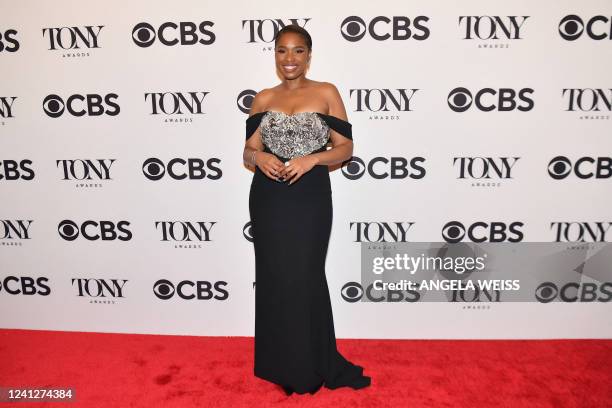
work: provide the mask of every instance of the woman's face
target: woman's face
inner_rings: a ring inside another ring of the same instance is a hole
[[[310,51],[307,46],[303,37],[296,33],[289,32],[284,34],[278,39],[275,51],[275,60],[277,69],[285,79],[294,79],[304,74],[307,69],[310,58]]]

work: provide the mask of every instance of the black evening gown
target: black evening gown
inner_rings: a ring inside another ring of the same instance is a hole
[[[254,375],[282,386],[286,393],[314,393],[324,385],[330,389],[346,386],[356,389],[370,385],[370,377],[363,375],[363,368],[348,361],[337,351],[330,296],[325,273],[325,261],[332,223],[332,198],[329,171],[327,165],[317,165],[292,184],[272,180],[256,167],[250,190],[249,207],[256,265],[255,288],[255,330]],[[265,152],[274,154],[283,162],[294,157],[325,150],[331,129],[352,140],[351,124],[336,117],[316,112],[301,112],[289,115],[283,112],[266,111],[254,114],[246,120],[246,135],[247,139],[259,128]]]

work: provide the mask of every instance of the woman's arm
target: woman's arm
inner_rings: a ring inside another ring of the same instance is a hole
[[[353,154],[353,144],[352,140],[345,137],[335,131],[330,129],[330,138],[333,147],[328,150],[308,155],[314,160],[315,165],[330,165],[343,162],[351,158]],[[324,95],[328,103],[329,109],[329,115],[334,116],[340,119],[347,121],[347,116],[342,99],[336,87],[330,83],[325,83],[323,89]]]
[[[244,163],[253,167],[256,166],[255,157],[257,153],[263,151],[264,147],[260,134],[259,128],[257,128],[255,132],[246,140],[243,155],[243,159]],[[264,110],[262,100],[264,99],[266,90],[263,90],[254,97],[249,114],[249,117]]]
[[[257,166],[268,177],[276,180],[280,180],[279,173],[284,167],[282,162],[272,154],[263,152],[264,146],[262,141],[259,126],[252,135],[246,140],[243,152],[243,162],[253,167]],[[252,103],[250,111],[250,116],[263,111],[266,105],[269,94],[268,90],[263,90],[256,95]]]

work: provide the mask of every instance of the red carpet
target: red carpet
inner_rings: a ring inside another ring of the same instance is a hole
[[[0,403],[0,408],[7,406],[30,407],[210,407],[255,408],[271,406],[349,407],[471,407],[545,407],[612,408],[612,340],[359,340],[338,340],[338,349],[350,360],[365,367],[364,373],[372,377],[372,386],[362,390],[340,389],[334,391],[323,388],[314,396],[309,394],[286,396],[281,388],[252,376],[253,337],[208,337],[140,335],[20,330],[0,330],[0,386],[69,386],[75,388],[77,401],[72,403],[38,402]]]

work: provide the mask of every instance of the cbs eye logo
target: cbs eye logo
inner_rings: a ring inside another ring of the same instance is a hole
[[[561,20],[559,24],[559,32],[562,38],[569,41],[574,41],[580,37],[584,29],[584,24],[582,20],[579,16],[575,15],[568,15]]]
[[[175,294],[175,289],[174,285],[170,281],[162,279],[157,281],[154,285],[154,294],[159,298],[163,300],[169,299]]]
[[[53,94],[46,97],[43,102],[43,108],[46,114],[51,117],[56,118],[61,116],[64,111],[65,107],[64,103],[61,97]]]
[[[470,91],[467,88],[459,87],[451,91],[448,97],[448,104],[451,109],[456,112],[464,112],[468,110],[472,103],[473,99]]]
[[[363,287],[360,283],[356,282],[348,282],[342,287],[341,291],[341,295],[344,300],[348,302],[353,303],[357,302],[363,297],[364,293]]]
[[[366,165],[364,161],[358,157],[354,156],[346,162],[341,168],[343,175],[350,180],[354,180],[358,179],[362,177],[366,170]]]
[[[341,24],[341,33],[343,37],[347,40],[351,42],[355,42],[361,40],[365,35],[367,33],[365,21],[361,18],[357,16],[351,16],[346,18]]]
[[[253,232],[252,227],[252,221],[248,221],[243,228],[243,235],[246,240],[250,242],[254,242]]]
[[[165,171],[165,166],[161,160],[153,158],[149,158],[143,163],[142,170],[144,175],[149,179],[154,181],[159,180],[164,177]]]
[[[591,18],[585,24],[581,17],[574,15],[568,15],[561,20],[558,27],[560,36],[567,41],[574,41],[581,37],[586,28],[587,37],[596,40],[612,39],[612,25],[609,18],[601,15],[598,15]],[[597,33],[593,30],[596,23],[601,23],[597,26],[603,26],[607,30],[611,30],[608,32],[601,32]]]
[[[249,113],[255,96],[257,93],[256,91],[249,89],[243,91],[238,95],[237,100],[237,105],[239,110],[247,115]]]
[[[79,235],[79,228],[75,222],[69,220],[65,220],[60,223],[58,227],[58,231],[61,237],[65,240],[69,241],[73,241],[77,239]]]
[[[535,296],[538,301],[542,303],[548,303],[552,301],[557,297],[558,293],[558,288],[554,283],[550,282],[544,282],[537,287],[535,292]]]
[[[554,179],[558,180],[566,178],[571,172],[572,168],[572,164],[570,160],[566,157],[562,156],[557,156],[550,161],[548,168],[548,172],[550,176]]]
[[[137,46],[144,47],[148,47],[153,44],[156,38],[156,34],[154,28],[150,24],[146,23],[138,23],[133,29],[132,33],[132,37]]]
[[[466,230],[462,223],[455,221],[451,221],[444,226],[442,232],[443,237],[446,242],[453,243],[457,243],[461,241],[465,235]]]

